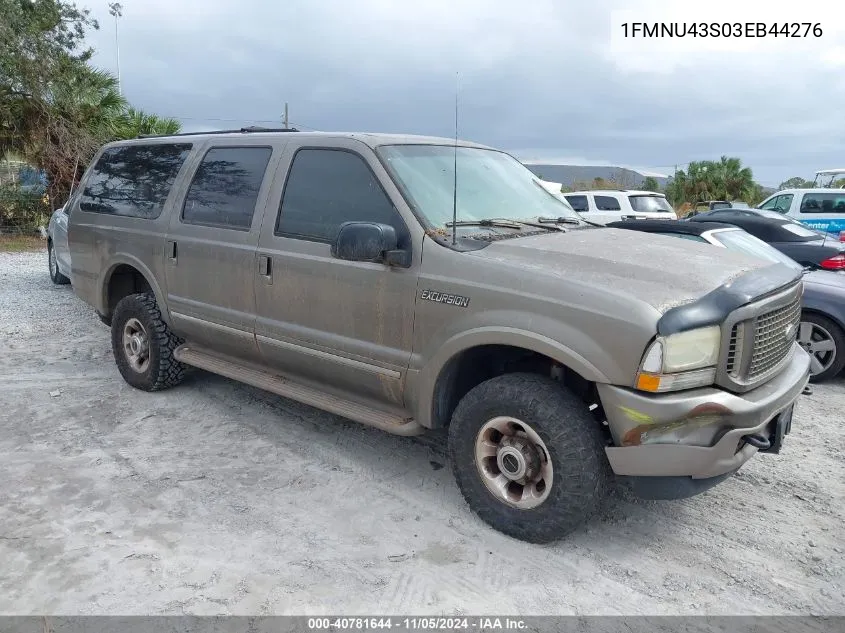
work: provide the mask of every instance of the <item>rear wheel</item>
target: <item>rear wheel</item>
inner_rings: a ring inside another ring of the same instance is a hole
[[[152,294],[132,294],[120,300],[115,308],[111,321],[112,345],[115,361],[122,376],[131,386],[146,391],[156,391],[174,386],[182,381],[185,374],[185,366],[176,360],[172,352],[183,342],[172,333],[161,317],[161,313]]]
[[[69,278],[62,274],[59,270],[54,247],[51,240],[47,243],[48,249],[48,265],[50,277],[54,284],[61,285],[65,285],[70,283]]]
[[[460,402],[453,416],[449,431],[449,452],[456,481],[470,507],[480,518],[499,531],[525,541],[540,543],[557,540],[586,521],[598,507],[605,491],[609,469],[604,452],[605,443],[600,426],[582,401],[553,380],[535,374],[507,374],[489,380],[472,389]]]
[[[811,356],[811,381],[816,382],[824,381],[837,375],[845,366],[845,333],[839,325],[827,317],[814,313],[804,312],[801,317],[798,335],[798,342]]]

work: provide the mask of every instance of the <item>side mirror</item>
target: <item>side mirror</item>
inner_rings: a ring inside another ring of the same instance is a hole
[[[398,250],[398,239],[394,227],[386,224],[370,222],[346,222],[340,225],[337,235],[331,247],[332,256],[342,260],[368,262],[383,263],[394,266],[406,267],[410,266],[410,251]]]

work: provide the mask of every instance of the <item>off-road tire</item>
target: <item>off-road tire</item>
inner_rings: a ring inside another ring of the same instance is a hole
[[[70,279],[61,273],[56,262],[54,267],[51,262],[54,257],[54,251],[52,242],[50,239],[47,244],[48,252],[48,269],[50,277],[54,284],[59,285],[66,285],[70,283]]]
[[[449,429],[449,456],[457,483],[470,508],[483,520],[495,529],[517,539],[535,543],[545,543],[559,539],[586,522],[599,507],[607,489],[610,472],[604,449],[607,444],[601,426],[582,401],[558,383],[541,375],[514,373],[492,378],[475,387],[464,396],[454,412]],[[530,425],[546,445],[553,466],[552,487],[547,498],[537,507],[530,509],[516,509],[494,496],[483,482],[475,458],[475,444],[478,433],[486,422],[498,416],[512,416]]]
[[[801,316],[801,321],[813,323],[825,329],[829,333],[836,346],[836,355],[833,363],[825,370],[810,377],[810,381],[814,383],[822,382],[835,377],[845,368],[845,332],[836,322],[822,315],[810,312],[804,312]]]
[[[118,369],[126,382],[135,388],[146,391],[157,391],[177,385],[183,380],[186,373],[186,367],[175,359],[173,352],[183,341],[171,332],[162,318],[154,297],[147,293],[129,295],[120,300],[114,310],[111,321],[111,335],[113,352]],[[125,324],[132,318],[137,319],[145,329],[149,342],[149,363],[147,369],[142,373],[136,371],[129,365],[123,345],[123,332]]]

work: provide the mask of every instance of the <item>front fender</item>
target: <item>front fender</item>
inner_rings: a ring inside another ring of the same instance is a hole
[[[829,318],[835,322],[845,331],[845,296],[825,295],[815,296],[805,292],[802,302],[802,310],[816,313]]]
[[[497,315],[486,313],[481,321],[441,339],[429,341],[421,356],[424,361],[414,380],[417,388],[409,390],[417,395],[414,407],[416,418],[424,427],[432,427],[432,410],[438,378],[450,361],[465,351],[475,347],[487,345],[504,345],[521,348],[544,355],[570,368],[589,381],[600,383],[625,384],[630,382],[648,338],[643,334],[642,346],[636,344],[638,351],[630,363],[620,363],[620,358],[613,353],[613,337],[609,335],[605,345],[564,324],[542,316],[508,312]]]

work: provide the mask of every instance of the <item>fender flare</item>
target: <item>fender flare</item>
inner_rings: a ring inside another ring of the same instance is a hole
[[[148,267],[137,258],[127,254],[121,254],[114,257],[109,266],[102,274],[100,282],[100,310],[102,314],[106,314],[109,308],[108,301],[108,289],[115,270],[122,265],[127,265],[137,270],[144,278],[152,290],[163,319],[168,326],[172,326],[169,310],[164,299],[164,295],[155,277]]]
[[[434,410],[437,384],[442,374],[452,361],[467,350],[484,345],[505,345],[524,349],[544,355],[568,367],[589,381],[604,383],[610,382],[607,376],[588,360],[578,353],[560,342],[536,333],[515,328],[496,326],[479,327],[456,335],[444,342],[421,370],[418,379],[418,399],[416,405],[416,418],[423,427],[432,428],[434,424]]]

